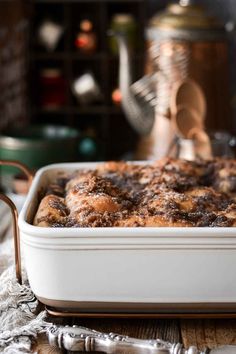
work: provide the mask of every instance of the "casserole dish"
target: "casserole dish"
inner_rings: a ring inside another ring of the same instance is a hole
[[[81,169],[95,169],[98,163],[65,163],[50,165],[42,168],[36,173],[24,205],[19,216],[19,223],[20,235],[23,248],[26,268],[31,288],[39,300],[44,304],[65,310],[95,311],[162,312],[231,312],[236,310],[236,228],[232,227],[211,228],[207,227],[166,227],[162,228],[154,227],[136,227],[54,228],[33,226],[32,222],[38,206],[41,193],[49,183],[65,173]]]

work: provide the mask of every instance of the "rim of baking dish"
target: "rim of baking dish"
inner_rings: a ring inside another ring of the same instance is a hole
[[[54,239],[65,239],[69,237],[71,239],[88,239],[92,242],[96,239],[109,239],[111,243],[123,239],[122,243],[136,242],[138,244],[151,244],[158,242],[164,245],[184,243],[197,244],[208,244],[222,246],[231,246],[236,247],[236,227],[148,227],[78,227],[74,228],[58,227],[54,228],[34,226],[27,221],[27,217],[33,198],[35,198],[41,178],[46,173],[53,170],[72,171],[81,168],[92,168],[104,162],[79,162],[77,163],[67,163],[51,164],[39,169],[36,173],[22,209],[19,215],[19,226],[20,230],[24,235],[31,236],[37,236],[41,239],[48,239],[50,237]],[[128,163],[146,164],[151,163],[148,161],[132,161]]]

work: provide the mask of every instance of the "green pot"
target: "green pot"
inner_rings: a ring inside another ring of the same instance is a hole
[[[0,135],[0,159],[7,160],[17,160],[27,165],[30,169],[35,170],[45,165],[53,163],[76,161],[78,157],[78,145],[79,135],[78,131],[72,128],[64,126],[44,125],[39,126],[31,126],[20,129],[13,129],[6,131]],[[4,167],[1,168],[2,173],[14,174],[18,172],[15,168]]]

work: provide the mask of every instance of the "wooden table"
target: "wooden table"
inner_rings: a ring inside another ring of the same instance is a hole
[[[104,332],[112,332],[145,339],[158,338],[172,342],[182,342],[186,348],[193,344],[202,350],[207,346],[211,348],[221,345],[228,344],[236,344],[236,319],[79,319],[57,319],[56,322],[62,324],[67,324],[71,325],[76,324],[98,330]],[[71,353],[73,352],[63,351],[57,348],[51,347],[48,344],[45,336],[40,336],[36,345],[35,348],[39,354],[60,354]],[[55,319],[49,318],[48,321],[55,321]]]

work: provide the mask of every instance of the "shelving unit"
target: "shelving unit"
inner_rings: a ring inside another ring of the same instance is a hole
[[[144,28],[146,20],[146,0],[36,0],[31,2],[32,10],[30,54],[30,106],[32,121],[39,124],[43,123],[62,124],[73,126],[84,134],[90,129],[95,132],[100,152],[94,159],[113,159],[120,158],[126,153],[134,149],[138,137],[127,121],[120,107],[113,105],[111,97],[112,90],[118,86],[118,57],[112,53],[109,47],[109,39],[107,35],[112,16],[117,13],[130,13],[135,17],[137,25],[137,34],[139,45],[132,57],[132,65],[134,80],[143,75],[144,61]],[[54,110],[44,110],[40,105],[39,99],[40,95],[39,75],[40,69],[54,67],[60,68],[66,79],[66,102],[64,106]],[[99,103],[87,106],[81,106],[74,96],[71,88],[73,80],[88,71],[92,72],[100,87],[103,95],[103,100]],[[36,34],[40,22],[48,16],[52,17],[64,26],[64,33],[56,50],[50,53],[38,45]],[[88,15],[92,19],[98,42],[98,47],[96,53],[89,55],[81,54],[74,46],[74,41],[78,28],[80,20]]]

